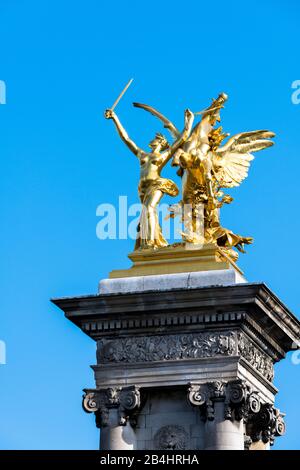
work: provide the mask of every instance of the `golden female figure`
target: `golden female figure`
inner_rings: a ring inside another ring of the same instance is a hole
[[[147,152],[141,149],[131,140],[114,111],[108,109],[105,113],[106,119],[112,119],[121,138],[131,151],[138,157],[140,164],[140,178],[138,190],[140,199],[142,204],[142,210],[139,225],[138,236],[136,242],[135,249],[142,248],[155,248],[167,246],[167,242],[163,236],[161,228],[159,224],[157,212],[157,207],[163,195],[177,196],[179,191],[175,183],[168,179],[161,177],[161,171],[174,154],[179,148],[189,137],[192,127],[194,116],[190,110],[185,110],[185,126],[182,132],[170,147],[164,136],[158,133],[150,143],[151,152]]]
[[[220,111],[229,97],[222,92],[212,103],[209,107],[197,114],[201,114],[202,118],[190,133],[190,137],[182,144],[174,156],[173,165],[180,165],[180,173],[182,177],[182,201],[178,204],[170,207],[172,216],[182,211],[184,225],[183,240],[192,244],[212,243],[220,247],[225,255],[236,261],[238,254],[231,248],[236,247],[239,251],[244,252],[244,244],[252,243],[252,238],[240,236],[221,226],[220,222],[219,209],[225,204],[231,203],[233,199],[230,195],[224,195],[220,189],[238,187],[247,176],[250,164],[254,157],[252,153],[264,149],[273,145],[272,137],[276,134],[267,130],[260,130],[241,133],[234,135],[225,144],[221,143],[230,134],[224,134],[221,127],[215,128],[216,123],[220,121]],[[144,109],[161,120],[176,139],[179,135],[179,131],[172,122],[158,111],[150,106],[138,103],[133,103],[136,107]]]

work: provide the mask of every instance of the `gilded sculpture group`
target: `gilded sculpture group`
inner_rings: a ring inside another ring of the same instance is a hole
[[[171,132],[172,144],[159,132],[149,144],[151,151],[142,150],[130,138],[113,109],[105,110],[105,117],[113,121],[121,138],[138,159],[140,166],[140,178],[138,190],[142,208],[135,249],[157,249],[168,245],[162,233],[158,218],[157,207],[163,195],[177,196],[179,192],[177,185],[172,181],[161,176],[162,170],[172,158],[171,165],[179,167],[177,173],[182,179],[182,194],[180,202],[170,206],[170,217],[181,214],[183,222],[182,244],[214,244],[234,261],[239,257],[233,247],[244,253],[244,245],[252,243],[252,238],[240,236],[221,226],[219,212],[223,204],[230,204],[234,199],[222,191],[225,188],[232,188],[239,185],[247,176],[250,163],[253,158],[252,153],[271,146],[274,133],[266,130],[251,131],[237,134],[222,143],[228,136],[218,124],[220,120],[220,112],[228,98],[226,94],[222,93],[203,111],[194,114],[188,108],[185,112],[185,125],[181,133],[174,124],[154,108],[144,104],[134,103],[134,106],[146,110],[161,120],[165,127]],[[195,115],[200,115],[200,121],[193,126]]]

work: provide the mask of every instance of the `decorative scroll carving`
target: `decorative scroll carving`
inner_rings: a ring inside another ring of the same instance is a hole
[[[256,414],[260,412],[261,406],[261,402],[257,392],[252,392],[249,397],[249,412],[253,414]]]
[[[157,433],[155,434],[154,439],[155,450],[185,450],[187,447],[188,436],[184,428],[184,427],[176,425],[169,425],[163,427],[159,429]]]
[[[135,412],[139,409],[140,405],[140,394],[139,390],[135,387],[130,387],[132,388],[123,389],[120,394],[120,406],[119,410],[120,420],[120,424],[125,425],[129,418],[132,425],[136,425]]]
[[[214,420],[214,403],[217,401],[224,401],[226,396],[226,382],[219,381],[215,381],[202,384],[198,385],[194,384],[190,384],[188,391],[188,399],[190,403],[194,406],[198,406],[200,410],[202,419],[205,421],[207,420],[211,421]]]
[[[202,419],[210,421],[214,419],[214,408],[213,403],[211,399],[213,394],[212,393],[212,388],[209,383],[207,384],[196,385],[192,384],[190,385],[188,391],[188,401],[194,406],[198,406],[200,410]]]
[[[244,381],[240,380],[235,380],[227,384],[226,392],[225,409],[225,419],[235,420],[239,421],[243,419],[246,420],[249,414],[250,413],[254,414],[259,412],[261,407],[261,402],[259,397],[257,393],[252,391],[250,387]]]
[[[208,357],[219,355],[231,355],[235,354],[236,344],[234,333],[222,332],[169,335],[161,335],[146,337],[133,337],[119,339],[110,341],[103,345],[99,352],[98,357],[99,362],[148,362],[166,360],[190,359]]]
[[[244,334],[240,333],[238,335],[238,354],[245,358],[251,365],[253,367],[257,370],[271,382],[274,378],[274,372],[273,363],[271,359],[267,355],[262,352],[254,345],[252,341],[247,338]]]
[[[134,413],[140,406],[140,393],[138,387],[132,386],[128,387],[110,387],[106,389],[100,390],[87,391],[83,397],[83,407],[86,412],[90,413],[94,412],[96,417],[96,423],[98,427],[108,426],[109,422],[109,410],[114,408],[118,409],[119,417],[119,425],[127,425],[128,419],[134,418]]]
[[[203,384],[190,384],[188,391],[188,401],[194,406],[198,406],[203,420],[214,420],[214,405],[216,401],[224,401],[224,419],[239,421],[243,420],[246,425],[245,448],[250,448],[252,442],[262,441],[264,443],[269,443],[272,445],[276,436],[282,436],[285,432],[285,424],[283,418],[283,414],[270,403],[262,403],[260,398],[257,392],[252,390],[250,386],[244,381],[239,379],[234,381],[224,382],[211,382]]]
[[[191,384],[188,390],[188,399],[192,405],[200,407],[201,414],[203,419],[214,420],[214,403],[217,401],[224,401],[224,419],[237,420],[247,419],[249,413],[254,414],[260,412],[260,400],[258,394],[252,391],[245,381],[238,380],[227,382],[217,381],[199,385]]]
[[[247,433],[251,438],[253,442],[261,441],[264,443],[270,443],[270,445],[273,445],[275,437],[285,435],[285,430],[284,415],[278,409],[274,408],[272,404],[266,403],[261,406],[259,413],[254,414],[250,414],[247,423]]]
[[[272,381],[274,376],[272,359],[260,350],[242,333],[223,331],[172,335],[161,335],[121,338],[113,340],[105,340],[99,341],[97,357],[99,363],[121,362],[126,363],[137,363],[189,359],[194,359],[221,356],[231,356],[238,355],[244,358],[250,365],[264,376],[267,380]]]
[[[209,397],[208,389],[206,384],[200,385],[195,385],[191,384],[188,390],[188,399],[189,401],[192,405],[202,407],[200,406],[206,405],[207,401]]]
[[[87,393],[83,396],[83,400],[82,405],[84,410],[89,413],[96,412],[98,409],[98,405],[96,399],[96,393],[90,392],[91,393]]]

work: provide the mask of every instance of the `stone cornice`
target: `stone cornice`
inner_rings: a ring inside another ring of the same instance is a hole
[[[53,303],[63,309],[67,317],[94,339],[98,339],[103,336],[137,333],[141,331],[155,332],[158,327],[162,331],[166,329],[175,331],[179,326],[181,331],[197,329],[213,328],[219,326],[248,325],[264,344],[268,343],[272,348],[277,350],[278,358],[292,348],[294,342],[299,341],[300,331],[300,322],[264,284],[240,284],[226,287],[208,287],[193,289],[176,289],[168,291],[154,292],[150,291],[126,294],[107,294],[70,298],[52,299]]]

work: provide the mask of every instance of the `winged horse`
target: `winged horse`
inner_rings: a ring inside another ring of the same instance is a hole
[[[221,226],[219,214],[220,207],[233,201],[232,197],[223,193],[222,189],[237,187],[247,177],[250,164],[254,157],[252,153],[264,149],[273,145],[272,137],[276,134],[267,130],[259,130],[241,133],[235,135],[227,140],[226,144],[220,145],[230,134],[224,134],[221,127],[215,128],[216,123],[220,121],[220,112],[228,98],[225,93],[221,93],[218,98],[213,100],[211,105],[203,111],[193,114],[201,114],[201,120],[194,126],[188,139],[177,151],[173,158],[172,165],[180,167],[178,173],[182,178],[182,200],[177,204],[170,207],[171,217],[179,213],[183,214],[184,226],[183,241],[194,243],[215,243],[220,247],[235,261],[238,255],[231,247],[236,247],[239,251],[244,252],[244,245],[252,243],[253,238],[240,236]],[[175,140],[181,133],[172,122],[157,110],[149,105],[138,103],[133,103],[134,106],[149,112],[160,120],[169,131]]]

